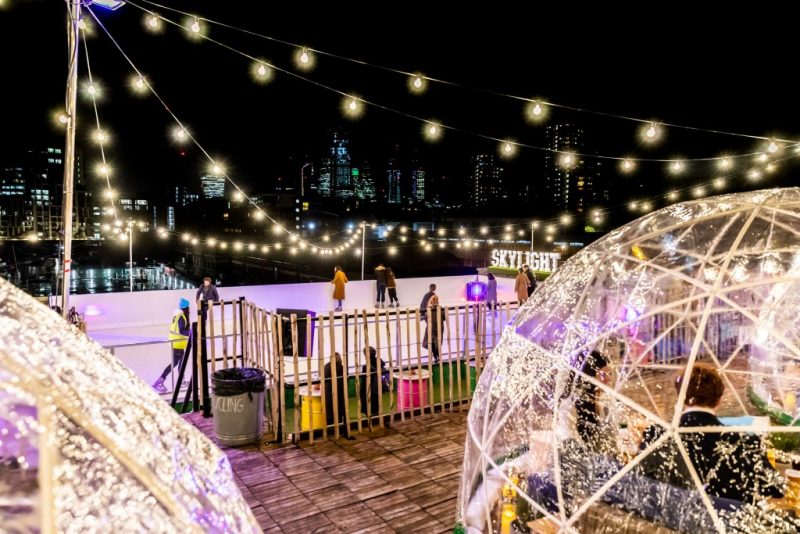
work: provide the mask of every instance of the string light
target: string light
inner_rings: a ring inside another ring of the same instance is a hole
[[[768,146],[768,152],[773,154],[777,152],[779,148],[777,144],[773,141],[770,141],[769,145]]]
[[[768,159],[768,158],[767,154],[762,153],[756,156],[756,158],[757,161],[762,163],[767,161]]]
[[[717,177],[719,178],[714,179],[713,184],[714,188],[718,189],[723,189],[725,186],[725,179],[721,177]]]
[[[560,161],[560,165],[564,168],[568,169],[574,166],[576,162],[576,157],[572,152],[567,152],[561,154]]]
[[[673,174],[679,174],[683,172],[685,168],[685,166],[684,162],[680,160],[675,160],[677,161],[673,161],[670,165],[670,169]]]
[[[441,138],[442,134],[442,127],[438,122],[430,121],[423,123],[423,134],[426,140],[430,142],[436,142]]]
[[[209,168],[210,173],[215,176],[222,176],[225,174],[225,170],[223,166],[221,164],[217,163],[213,163]]]
[[[761,177],[761,173],[756,170],[752,170],[748,173],[748,177],[752,180],[759,180]]]
[[[235,190],[232,196],[233,200],[237,202],[241,202],[244,198],[244,196],[242,192],[238,190]]]
[[[364,107],[361,100],[354,96],[344,96],[342,100],[342,110],[344,115],[351,120],[359,118],[364,113]]]
[[[96,169],[98,174],[102,176],[106,176],[110,175],[111,171],[110,167],[106,164],[102,163],[98,165]]]
[[[162,31],[162,27],[159,16],[153,13],[146,13],[144,17],[144,25],[146,30],[152,33],[159,33]]]
[[[87,95],[93,98],[97,98],[101,96],[99,87],[93,82],[89,82],[85,84],[84,89]]]
[[[704,187],[698,187],[693,190],[694,197],[699,198],[705,196],[706,192]]]
[[[660,129],[655,122],[651,122],[642,127],[642,139],[647,143],[655,143],[660,139],[661,133]]]
[[[635,164],[633,160],[629,159],[624,159],[621,163],[620,165],[623,172],[628,173],[632,172],[635,167]]]
[[[642,210],[646,212],[647,212],[651,211],[652,207],[651,203],[649,202],[643,202],[641,205]]]
[[[486,235],[488,232],[488,228],[484,226],[480,228],[480,234],[482,235]]]
[[[390,246],[388,249],[388,254],[393,256],[396,255],[397,251],[397,248],[394,246]]]
[[[570,225],[572,222],[572,218],[569,214],[565,214],[560,217],[560,223],[565,226]]]
[[[180,144],[185,143],[188,141],[190,137],[188,131],[184,127],[180,126],[175,126],[172,131],[172,136],[173,140],[174,140]]]
[[[270,64],[264,60],[258,60],[251,63],[251,70],[250,68],[251,77],[256,83],[263,84],[270,82],[273,77],[273,70]]]
[[[421,228],[418,230],[418,234],[421,236],[425,236],[427,233],[427,232],[426,228]]]
[[[148,85],[144,77],[140,75],[132,75],[130,82],[130,86],[132,90],[135,94],[142,95],[147,94],[148,90]]]
[[[415,74],[410,76],[408,82],[410,91],[415,94],[420,94],[424,93],[427,89],[427,84],[425,79],[422,74]]]
[[[301,70],[305,71],[309,71],[314,68],[315,56],[309,49],[304,47],[297,50],[295,57],[295,63],[297,67]]]
[[[768,173],[773,173],[777,168],[777,167],[774,163],[770,163],[765,167],[765,171]]]
[[[253,214],[253,216],[256,220],[260,221],[264,219],[264,215],[263,212],[259,211],[255,211]]]
[[[732,163],[733,165],[731,158],[727,157],[723,157],[723,158],[719,160],[718,164],[720,169],[725,170],[732,168]]]
[[[69,121],[69,116],[65,113],[61,112],[57,114],[56,113],[55,119],[58,124],[62,125],[66,125]]]
[[[525,116],[528,121],[535,124],[544,121],[546,118],[548,109],[545,103],[539,100],[531,100],[526,106]]]
[[[190,17],[187,19],[186,26],[190,32],[190,36],[195,39],[199,39],[203,34],[202,32],[203,28],[200,22],[200,19],[196,17]]]
[[[105,198],[110,200],[114,198],[115,196],[114,192],[111,190],[107,190],[104,192],[104,196]]]
[[[509,140],[505,140],[500,145],[500,156],[506,159],[510,158],[514,156],[516,152],[516,144]]]
[[[109,140],[109,135],[104,131],[99,129],[94,132],[93,138],[96,143],[101,144],[106,144]]]

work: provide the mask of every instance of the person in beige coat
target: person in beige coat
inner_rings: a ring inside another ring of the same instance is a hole
[[[519,272],[515,279],[515,291],[520,305],[526,301],[528,297],[528,292],[529,280],[527,276],[524,272],[523,268],[519,268]]]
[[[333,299],[337,301],[338,305],[335,311],[342,311],[342,303],[345,298],[345,285],[348,281],[347,277],[340,266],[336,264],[334,271],[334,277],[331,282],[334,286]]]

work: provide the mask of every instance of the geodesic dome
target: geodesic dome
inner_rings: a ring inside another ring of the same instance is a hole
[[[800,188],[790,188],[732,194],[675,204],[643,217],[612,232],[573,256],[534,293],[506,328],[478,383],[469,415],[466,448],[457,514],[460,525],[469,532],[796,532],[795,488],[783,475],[800,446],[796,393],[800,383]],[[725,386],[714,424],[689,427],[685,410],[712,415],[690,405],[699,393],[686,391],[694,368],[711,367]],[[591,414],[587,427],[587,398]]]
[[[43,305],[0,278],[0,531],[13,533],[64,532],[137,532],[160,533],[189,532],[261,532],[235,483],[228,459],[212,442],[178,416],[174,410],[109,353]]]

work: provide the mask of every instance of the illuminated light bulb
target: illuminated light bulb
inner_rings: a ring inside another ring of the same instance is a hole
[[[81,18],[78,22],[78,28],[81,30],[86,30],[87,25],[86,24],[85,20]],[[2,5],[2,2],[0,2],[0,5]]]
[[[500,146],[500,152],[501,156],[505,158],[509,158],[513,156],[516,152],[517,147],[516,144],[510,141],[503,141]]]
[[[270,248],[266,245],[263,245],[261,248],[261,253],[265,254],[268,253],[269,249]]]
[[[184,143],[189,139],[189,135],[187,130],[180,126],[176,126],[172,131],[172,136],[174,140],[180,143]]]
[[[218,176],[224,175],[225,171],[223,166],[217,163],[215,163],[211,165],[210,170],[211,174]]]
[[[60,124],[65,125],[69,122],[69,116],[64,113],[60,113],[57,117],[57,120]]]
[[[574,154],[570,153],[564,153],[561,157],[560,159],[562,166],[566,167],[570,167],[575,164],[576,159]]]
[[[508,232],[512,230],[512,226],[510,224],[506,224],[504,228],[505,231]]]
[[[426,89],[426,81],[424,77],[420,74],[414,74],[409,77],[409,89],[412,93],[419,94],[423,93]]]
[[[106,190],[104,193],[105,198],[109,199],[113,199],[114,197],[114,192],[111,190]]]
[[[401,242],[405,243],[407,241],[407,237],[405,236],[401,236],[400,241],[401,239]]]
[[[525,113],[524,115],[527,122],[535,124],[543,122],[545,120],[548,113],[548,107],[542,100],[532,100],[527,103],[525,107]]]
[[[426,252],[430,252],[432,250],[432,246],[430,244],[426,244],[424,249]]]
[[[256,60],[251,65],[251,77],[256,83],[264,84],[268,82],[272,79],[273,71],[272,67],[264,60]]]
[[[97,88],[94,83],[89,83],[86,89],[88,94],[95,96],[97,92]]]
[[[445,244],[444,242],[440,242],[438,245],[440,249],[444,249],[445,248]]]
[[[131,88],[135,93],[140,94],[146,94],[148,87],[147,82],[143,76],[134,74],[131,78],[130,83]]]
[[[679,197],[678,193],[674,191],[670,191],[667,196],[670,201],[676,201]]]
[[[748,177],[752,180],[757,180],[761,178],[761,174],[758,170],[753,170],[748,173]]]
[[[484,226],[480,228],[480,234],[482,235],[486,235],[488,232],[488,228]]]
[[[725,157],[721,159],[720,159],[718,163],[719,168],[723,170],[727,170],[731,168],[733,163],[731,159],[732,158]]]
[[[154,31],[158,29],[160,25],[160,20],[158,16],[153,14],[146,17],[146,26],[150,31]]]
[[[109,139],[109,137],[107,133],[102,130],[97,130],[94,135],[94,139],[97,143],[102,144],[106,143]]]
[[[357,97],[353,96],[344,96],[342,103],[342,109],[345,116],[351,119],[355,119],[359,117],[363,114],[364,108],[361,101]]]
[[[257,220],[263,220],[264,218],[264,213],[260,211],[256,211],[255,213],[254,211],[254,218]]]
[[[197,238],[193,238],[191,241],[192,246],[193,245],[197,245],[198,244],[198,240]]]
[[[187,233],[183,233],[185,234],[182,234],[182,241],[187,242],[191,240],[191,235]]]
[[[436,141],[440,139],[442,135],[442,129],[441,125],[437,122],[430,121],[423,124],[423,134],[426,139],[431,142]]]
[[[298,241],[298,236],[294,234],[291,234],[290,237],[290,242],[294,242],[293,243]]]
[[[525,235],[525,231],[521,230],[519,230],[518,233],[519,236],[523,236]]]
[[[768,156],[766,154],[762,153],[756,157],[756,160],[759,162],[765,162],[768,160]]]
[[[388,251],[389,255],[395,255],[397,252],[397,248],[394,246],[392,246],[388,248]]]
[[[250,251],[254,251],[256,249],[256,245],[252,243],[251,242],[248,246],[248,250]]]
[[[651,143],[657,141],[660,135],[660,130],[655,122],[651,122],[644,126],[642,130],[642,139],[646,142]]]
[[[97,169],[98,174],[100,174],[104,176],[107,176],[111,173],[110,168],[107,164],[103,163],[98,166]]]
[[[280,250],[282,248],[282,244],[280,243],[276,243],[275,242],[274,247],[276,250]]]
[[[445,234],[445,230],[444,228],[440,228],[437,232],[438,235],[440,236],[444,236]]]
[[[240,251],[242,248],[242,243],[240,242],[235,242],[234,245],[234,249],[238,251]]]
[[[301,242],[299,245],[299,247],[301,250],[305,250],[307,248],[307,244],[305,242]]]
[[[312,52],[307,48],[299,48],[295,55],[295,63],[297,67],[302,70],[307,71],[312,69],[314,65],[314,56]]]
[[[110,229],[110,225],[108,224],[103,224],[101,228],[102,228],[103,231],[109,231]]]
[[[704,187],[698,187],[693,190],[694,197],[699,198],[705,196],[706,192]]]
[[[679,174],[680,173],[684,170],[685,166],[684,162],[680,160],[676,160],[671,163],[670,166],[671,171],[675,174]]]
[[[622,161],[621,166],[623,172],[630,172],[634,169],[635,165],[634,161],[630,159],[626,159]]]
[[[721,189],[725,187],[725,182],[724,178],[719,177],[721,178],[716,178],[713,182],[713,186],[717,189]]]
[[[462,248],[462,246],[460,242],[458,243],[456,243],[456,248],[458,249]]]
[[[631,211],[636,211],[638,208],[638,202],[633,201],[628,203],[628,209]]]
[[[327,234],[323,236],[323,241],[328,242],[330,239],[328,235]]]
[[[199,20],[196,17],[190,26],[190,30],[194,33],[196,34],[200,32],[201,28]]]
[[[765,171],[769,173],[773,173],[777,168],[777,167],[774,163],[770,163],[765,167]]]
[[[212,238],[210,238],[207,240],[207,244],[212,247],[214,247],[215,246],[217,242],[216,239]]]
[[[768,152],[773,154],[777,152],[779,148],[777,144],[773,141],[770,141],[769,145],[768,146]]]
[[[504,234],[504,240],[509,241],[513,238],[512,237],[510,234],[506,234],[505,236]]]
[[[227,243],[223,242],[220,244],[220,248],[224,250],[225,249],[227,249]]]
[[[428,231],[424,228],[420,228],[418,232],[420,234],[418,235],[425,236],[427,232]]]
[[[244,195],[243,194],[240,190],[236,190],[233,194],[233,200],[239,202],[243,200],[244,199]]]
[[[652,206],[650,202],[646,202],[642,203],[641,207],[643,211],[650,211],[652,208]]]
[[[571,216],[569,215],[563,215],[560,219],[560,223],[563,225],[567,225],[571,224],[572,220]]]

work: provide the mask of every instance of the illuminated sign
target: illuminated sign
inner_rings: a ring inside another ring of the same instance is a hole
[[[554,272],[557,268],[558,263],[561,257],[560,253],[542,252],[534,252],[517,250],[495,249],[491,253],[491,262],[493,266],[508,268],[519,268],[523,265],[528,265],[533,271]]]

